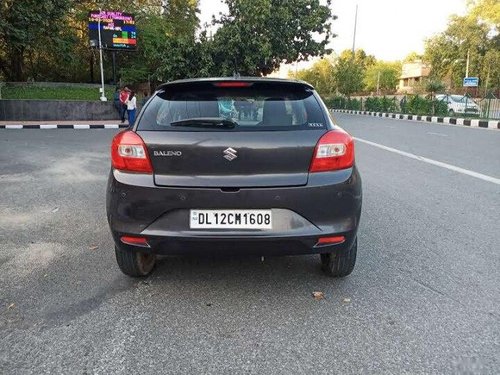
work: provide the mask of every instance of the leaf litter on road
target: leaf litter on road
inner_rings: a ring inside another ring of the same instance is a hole
[[[323,292],[319,291],[313,291],[312,294],[315,300],[319,301],[320,300],[325,299],[325,296]]]

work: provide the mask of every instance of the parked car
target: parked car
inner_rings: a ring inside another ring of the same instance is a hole
[[[480,107],[471,99],[466,96],[458,95],[440,94],[436,95],[436,99],[446,102],[448,107],[448,112],[450,116],[454,116],[456,114],[480,114]]]
[[[324,271],[331,276],[340,277],[349,275],[355,266],[357,250],[357,236],[362,200],[361,179],[355,163],[353,138],[334,123],[320,97],[309,84],[299,81],[259,78],[234,79],[226,78],[176,81],[162,85],[141,111],[133,128],[119,133],[114,137],[111,147],[111,169],[107,191],[107,216],[114,240],[117,263],[124,273],[131,276],[144,276],[151,272],[155,264],[156,255],[213,254],[245,254],[268,255],[319,254]],[[248,101],[259,110],[251,114],[239,115],[237,106],[222,114],[222,103],[236,103]]]

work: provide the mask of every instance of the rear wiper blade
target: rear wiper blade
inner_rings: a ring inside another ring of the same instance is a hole
[[[203,118],[190,118],[172,122],[169,124],[172,126],[200,127],[225,128],[233,128],[239,124],[231,119],[219,117],[205,117]]]

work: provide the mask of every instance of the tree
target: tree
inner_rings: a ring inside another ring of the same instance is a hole
[[[123,81],[130,83],[143,82],[147,80],[158,81],[165,81],[194,76],[200,72],[201,61],[206,61],[201,56],[202,49],[200,43],[195,40],[195,33],[199,25],[198,15],[198,0],[171,0],[164,6],[159,8],[160,12],[140,12],[136,19],[138,31],[138,40],[139,50],[133,54],[128,54],[128,60],[124,61],[125,67],[120,70]],[[196,57],[198,50],[200,54]],[[200,41],[205,40],[200,37]]]
[[[374,65],[376,60],[374,56],[368,55],[361,49],[355,51],[354,56],[351,50],[346,50],[342,52],[337,60],[334,71],[334,76],[338,92],[349,97],[354,93],[362,91],[364,87],[363,81],[365,76],[365,70]]]
[[[468,13],[464,16],[452,16],[445,31],[427,40],[425,50],[424,59],[432,65],[431,78],[448,81],[451,87],[461,87],[462,79],[466,74],[466,61],[469,60],[469,76],[480,76],[481,84],[485,84],[486,76],[495,77],[500,76],[500,64],[491,65],[491,61],[495,61],[494,57],[500,48],[500,37],[499,32],[500,28],[499,3],[494,0],[476,0],[469,2]]]
[[[71,0],[49,0],[45,1],[29,0],[4,0],[0,5],[0,51],[0,69],[7,80],[21,81],[27,78],[25,69],[26,57],[38,49],[48,51],[57,51],[61,54],[67,51],[65,45],[68,41],[61,32],[65,17],[71,4]]]
[[[468,6],[470,10],[470,16],[484,21],[490,24],[495,25],[497,29],[500,24],[500,2],[497,0],[468,0]]]
[[[164,4],[164,16],[168,23],[173,26],[171,29],[171,35],[184,37],[186,36],[190,36],[194,37],[196,31],[199,26],[199,22],[198,15],[199,11],[198,4],[198,0],[170,0]]]
[[[364,81],[365,89],[368,91],[375,91],[379,89],[386,92],[390,92],[395,90],[401,74],[401,62],[393,62],[377,61],[376,63],[368,67],[366,70]]]
[[[329,51],[325,48],[332,34],[330,22],[332,18],[328,0],[326,5],[321,5],[319,0],[291,0],[287,1],[277,0],[225,0],[229,10],[228,15],[223,15],[213,22],[221,26],[214,36],[213,53],[215,64],[220,75],[227,75],[235,72],[245,75],[266,75],[279,68],[281,63],[305,60],[312,56],[321,56]]]
[[[334,62],[332,56],[327,56],[322,59],[314,63],[311,68],[298,71],[296,74],[291,74],[291,77],[294,78],[305,81],[315,86],[315,88],[320,95],[325,96],[329,96],[335,93],[334,68]]]
[[[411,63],[417,61],[419,61],[423,59],[423,55],[416,53],[418,52],[412,51],[403,59],[403,63]]]

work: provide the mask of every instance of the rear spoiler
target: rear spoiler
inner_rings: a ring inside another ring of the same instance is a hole
[[[156,89],[159,90],[171,89],[175,87],[184,88],[191,86],[203,86],[207,87],[208,85],[222,87],[249,87],[255,85],[269,85],[267,84],[300,87],[311,90],[315,88],[308,83],[303,81],[286,79],[272,78],[248,77],[233,78],[231,77],[221,77],[219,78],[206,78],[194,79],[178,80],[162,84]]]

